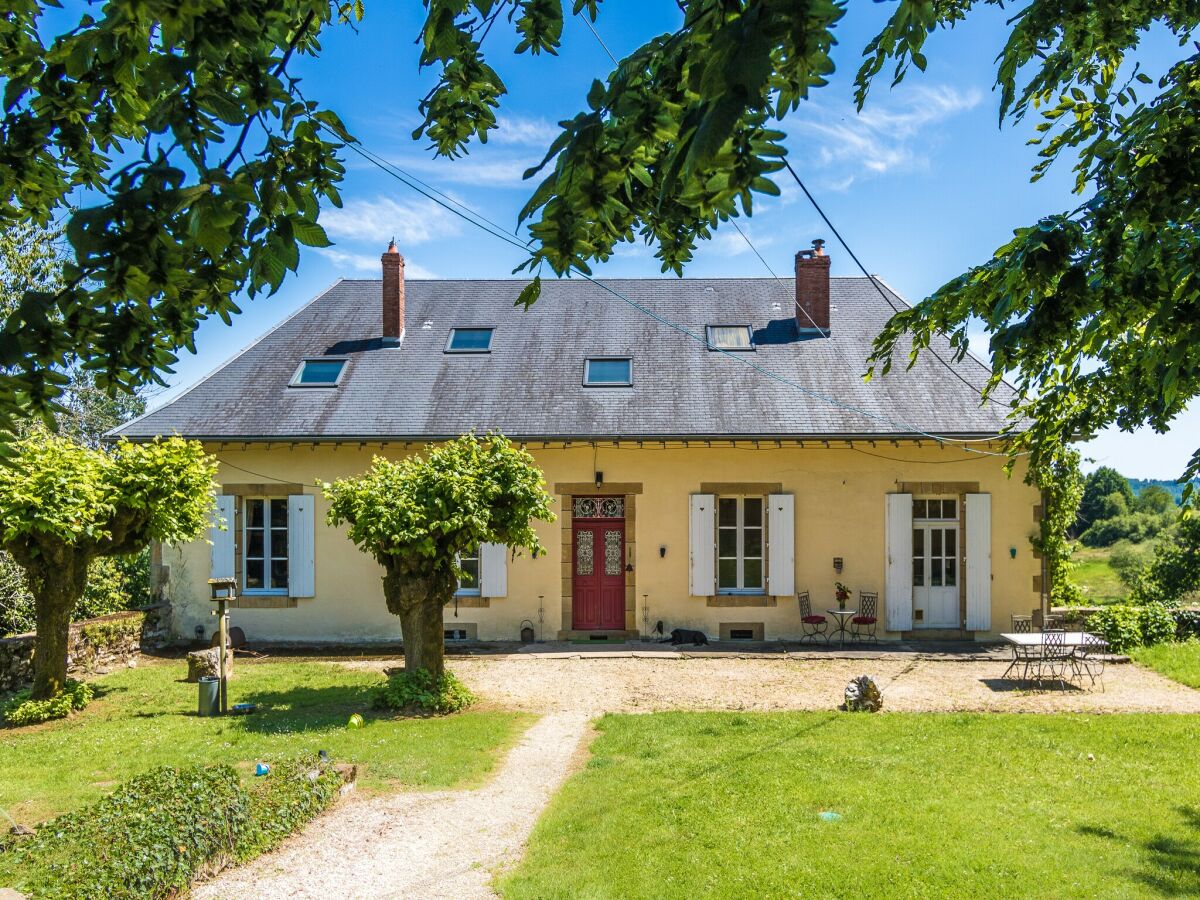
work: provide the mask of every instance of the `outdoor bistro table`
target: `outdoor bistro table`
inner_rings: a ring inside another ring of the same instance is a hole
[[[1005,641],[1019,646],[1034,647],[1041,646],[1044,642],[1042,632],[1030,632],[1028,633],[1004,633],[1000,635]],[[1082,632],[1065,632],[1063,644],[1068,647],[1074,647],[1096,643],[1103,643],[1102,639],[1093,634]]]
[[[844,648],[845,637],[848,633],[847,624],[850,618],[856,615],[858,611],[855,609],[828,609],[827,612],[834,616],[837,622],[837,627],[830,634],[830,639],[835,634],[840,634],[840,646]]]

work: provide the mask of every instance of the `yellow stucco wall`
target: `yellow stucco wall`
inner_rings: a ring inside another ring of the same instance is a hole
[[[879,591],[883,616],[885,565],[885,495],[909,484],[978,482],[980,491],[992,494],[992,634],[1007,629],[1011,612],[1028,612],[1039,603],[1036,578],[1042,569],[1028,542],[1036,527],[1037,491],[1023,483],[1020,470],[1009,479],[1002,470],[1002,459],[933,446],[879,444],[782,446],[764,442],[762,446],[649,445],[530,447],[552,492],[556,483],[588,483],[602,470],[605,483],[639,483],[635,520],[627,538],[633,542],[634,628],[662,620],[667,628],[698,628],[715,637],[722,623],[762,623],[766,639],[797,637],[800,627],[795,596],[777,598],[774,606],[716,607],[688,594],[689,497],[705,483],[777,483],[795,496],[796,590],[810,590],[816,611],[833,605],[833,583],[840,579],[853,590]],[[222,463],[218,479],[225,485],[275,480],[302,484],[316,499],[315,598],[295,600],[289,609],[234,609],[233,620],[253,640],[312,642],[399,641],[399,620],[386,612],[377,564],[323,522],[328,507],[314,484],[364,471],[375,453],[396,458],[408,453],[403,445],[237,445],[210,445]],[[553,639],[571,624],[563,621],[562,522],[537,525],[548,554],[534,561],[526,555],[509,564],[507,598],[493,598],[487,608],[447,608],[447,626],[475,625],[480,639],[516,640],[523,620],[531,620],[542,639]],[[210,635],[215,623],[208,598],[209,545],[201,541],[164,550],[163,562],[169,566],[168,596],[175,605],[175,628],[180,637],[193,637],[197,626]],[[833,571],[834,556],[845,560],[842,573]]]

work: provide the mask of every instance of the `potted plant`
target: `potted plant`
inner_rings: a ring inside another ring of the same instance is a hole
[[[844,610],[846,607],[846,601],[851,597],[851,591],[847,586],[840,582],[835,582],[835,592],[839,610]]]

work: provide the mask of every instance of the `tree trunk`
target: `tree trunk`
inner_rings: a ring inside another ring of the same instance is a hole
[[[398,566],[385,565],[384,592],[389,610],[400,618],[406,671],[428,670],[437,678],[444,673],[444,640],[443,609],[452,596],[458,582],[451,571],[435,572],[423,571],[418,575],[407,574]]]
[[[36,620],[36,638],[34,660],[34,678],[31,696],[35,699],[48,699],[63,690],[67,675],[69,630],[74,607],[86,588],[88,561],[68,552],[53,560],[46,560],[34,570],[29,570],[30,588],[35,600]]]

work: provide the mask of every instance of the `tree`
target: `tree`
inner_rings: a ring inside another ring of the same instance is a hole
[[[1159,601],[1174,604],[1200,592],[1200,516],[1193,515],[1182,519],[1177,528],[1167,533],[1156,545],[1154,557],[1142,573],[1135,586],[1134,595],[1140,602]]]
[[[406,671],[426,670],[439,679],[444,672],[443,609],[454,597],[460,573],[457,557],[485,543],[500,543],[516,551],[522,547],[538,557],[544,550],[531,522],[555,520],[541,472],[528,452],[514,446],[502,435],[493,433],[482,438],[469,434],[431,449],[425,457],[413,456],[394,462],[378,456],[365,474],[322,485],[330,504],[328,520],[332,526],[348,525],[350,540],[380,563],[384,570],[383,587],[388,610],[400,618]]]
[[[15,442],[13,459],[0,468],[0,545],[25,569],[35,602],[37,639],[35,644],[33,699],[47,699],[60,691],[66,679],[68,634],[72,611],[85,591],[89,563],[97,557],[130,555],[154,540],[172,542],[194,539],[207,527],[217,463],[197,443],[174,438],[143,444],[120,443],[111,453],[88,448],[60,436],[35,432]]]
[[[1137,511],[1155,514],[1162,514],[1174,512],[1176,506],[1174,498],[1170,492],[1160,485],[1148,485],[1138,492],[1133,506]]]
[[[1089,474],[1085,480],[1074,531],[1077,536],[1093,524],[1117,514],[1128,511],[1129,507],[1133,506],[1135,498],[1127,479],[1111,467],[1101,466]],[[1108,508],[1118,503],[1124,504],[1125,509],[1115,512]],[[1109,501],[1105,499],[1114,494],[1118,495],[1120,501]]]

